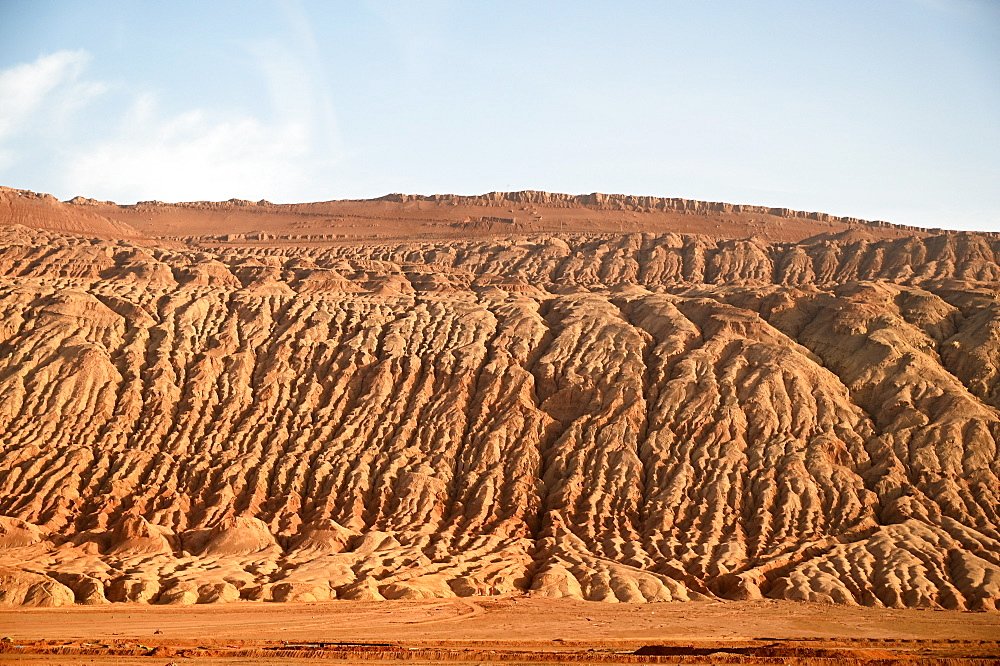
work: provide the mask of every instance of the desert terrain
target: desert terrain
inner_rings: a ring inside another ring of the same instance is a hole
[[[634,650],[657,641],[874,638],[996,641],[1000,575],[1000,235],[911,228],[786,209],[619,195],[563,195],[538,192],[413,196],[289,205],[242,201],[120,205],[2,188],[0,194],[0,506],[0,633],[22,641],[83,641],[82,618],[106,642],[116,633],[136,641],[161,618],[199,618],[192,640],[218,648],[234,637],[210,619],[221,617],[264,641],[365,641],[494,640],[522,630],[517,618],[541,618],[520,641],[625,641],[608,647]],[[401,631],[382,611],[476,616],[442,628]],[[657,630],[659,613],[701,618],[700,634]],[[342,620],[285,635],[313,605]],[[770,617],[821,614],[822,631],[787,622],[768,632]],[[729,613],[750,613],[752,629],[728,629]],[[933,653],[983,659],[993,647],[972,650]],[[599,632],[579,616],[607,618]]]
[[[990,663],[1000,655],[1000,617],[996,614],[861,608],[773,600],[644,604],[606,604],[516,596],[368,602],[344,601],[302,603],[177,606],[116,604],[99,607],[25,608],[0,616],[10,640],[0,645],[0,660],[42,664],[98,662],[128,664],[196,663],[200,664],[273,663],[375,663],[402,660],[419,663],[531,663],[541,661],[587,663],[783,664]]]

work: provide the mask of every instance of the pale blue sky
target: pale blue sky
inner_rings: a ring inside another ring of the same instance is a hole
[[[307,2],[260,0],[248,2],[149,2],[0,0],[0,184],[52,193],[64,199],[78,194],[117,201],[264,198],[280,202],[372,197],[390,192],[475,194],[493,190],[538,189],[571,193],[614,192],[771,205],[921,225],[1000,230],[1000,3],[996,0],[847,0],[598,2],[566,1]]]

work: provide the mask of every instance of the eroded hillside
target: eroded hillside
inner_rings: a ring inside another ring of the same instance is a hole
[[[264,243],[212,237],[165,243],[97,239],[11,225],[0,229],[0,512],[0,598],[14,604],[398,598],[513,593],[627,602],[763,596],[850,604],[995,610],[1000,594],[1000,301],[1000,240],[980,234],[911,235],[893,239],[845,230],[790,243],[670,233],[517,235],[384,242]]]

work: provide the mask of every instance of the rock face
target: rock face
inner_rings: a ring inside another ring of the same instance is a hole
[[[273,243],[169,239],[155,243],[85,237],[23,226],[0,227],[0,515],[0,596],[5,604],[190,603],[420,598],[517,593],[616,602],[769,597],[876,606],[995,610],[1000,594],[1000,240],[981,234],[918,235],[883,240],[852,232],[783,243],[670,233],[537,234],[387,242]],[[261,214],[267,203],[226,202]]]
[[[605,194],[572,195],[532,191],[493,192],[477,196],[440,195],[422,196],[395,194],[368,200],[347,200],[294,204],[243,201],[167,203],[152,200],[125,206],[78,196],[62,204],[50,196],[19,190],[0,190],[0,213],[6,192],[15,203],[8,220],[28,226],[117,238],[146,234],[161,241],[171,238],[191,243],[230,243],[303,244],[333,241],[423,237],[457,239],[522,233],[607,232],[614,233],[639,232],[709,234],[718,238],[740,238],[753,235],[771,242],[796,242],[818,234],[835,234],[852,231],[872,240],[927,236],[928,229],[780,208],[644,196]]]

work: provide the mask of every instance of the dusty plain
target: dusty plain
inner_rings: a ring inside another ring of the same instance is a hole
[[[444,600],[207,605],[182,608],[150,605],[18,609],[0,612],[0,632],[12,639],[0,659],[44,663],[166,663],[171,657],[207,664],[252,663],[378,662],[399,659],[431,663],[464,662],[572,661],[579,663],[633,663],[652,660],[668,663],[879,663],[894,659],[912,663],[934,659],[954,659],[953,663],[977,663],[1000,657],[1000,618],[997,614],[885,609],[852,609],[824,604],[769,600],[616,605],[522,597],[476,598]]]
[[[493,193],[476,197],[391,195],[376,200],[284,205],[250,201],[117,204],[0,188],[0,596],[4,657],[23,660],[152,659],[181,653],[202,659],[518,660],[528,651],[557,651],[564,660],[828,660],[822,663],[922,657],[987,660],[995,655],[1000,573],[1000,235],[912,228],[778,208],[603,194]],[[330,645],[347,642],[387,642],[388,648]]]

